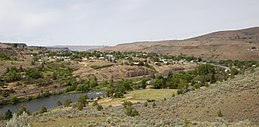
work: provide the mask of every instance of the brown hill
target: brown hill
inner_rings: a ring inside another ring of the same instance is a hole
[[[244,60],[259,60],[259,54],[257,50],[259,47],[259,27],[255,27],[241,30],[229,31],[222,31],[208,34],[197,37],[184,40],[168,40],[164,41],[136,42],[132,43],[120,44],[116,46],[108,47],[101,49],[101,51],[138,51],[153,52],[161,54],[179,55],[183,54],[188,55],[199,57],[207,59],[214,59],[218,60],[221,59]]]

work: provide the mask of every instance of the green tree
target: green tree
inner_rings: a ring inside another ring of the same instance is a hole
[[[3,79],[7,82],[12,82],[21,80],[22,78],[21,74],[20,74],[16,68],[11,68],[11,70],[10,70],[4,74]]]
[[[30,68],[32,69],[28,69],[26,72],[26,75],[31,78],[36,79],[42,78],[43,76],[42,72],[40,72],[38,68]]]
[[[11,104],[15,104],[19,102],[18,98],[15,96],[13,96],[10,101]]]
[[[84,107],[86,106],[88,97],[86,94],[80,94],[79,99],[78,97],[77,103],[82,103]]]
[[[81,111],[81,109],[82,111],[84,106],[83,103],[77,103],[77,109]]]
[[[206,75],[210,73],[215,74],[215,67],[213,65],[207,64],[202,64],[200,65],[199,65],[197,69],[197,73],[200,75]]]
[[[86,106],[88,97],[87,96],[86,94],[81,94],[78,99],[77,101],[77,105],[76,103],[78,110],[82,110],[84,106],[85,107]]]

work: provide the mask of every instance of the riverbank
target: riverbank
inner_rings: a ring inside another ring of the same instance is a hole
[[[42,98],[40,98],[28,101],[20,102],[13,105],[14,104],[10,104],[2,106],[0,109],[1,114],[0,115],[2,115],[8,110],[9,110],[14,113],[19,111],[18,110],[23,106],[30,111],[28,112],[36,112],[40,110],[41,106],[45,106],[48,109],[54,108],[59,106],[57,103],[57,101],[61,101],[59,102],[64,103],[65,100],[69,98],[74,102],[77,100],[80,94],[84,94],[84,92],[78,92],[76,93],[68,93],[58,94]],[[86,92],[87,96],[91,99],[107,95],[105,91],[88,91],[90,92]]]

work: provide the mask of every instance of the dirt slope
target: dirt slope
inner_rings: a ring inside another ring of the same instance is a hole
[[[144,42],[137,42],[124,44],[120,44],[116,46],[103,48],[101,51],[139,51],[154,52],[162,54],[180,55],[181,54],[191,55],[208,59],[216,59],[249,60],[259,60],[259,55],[258,51],[251,51],[252,46],[259,50],[259,27],[255,27],[241,30],[231,31],[225,31],[217,32],[189,39],[183,40],[168,40],[164,41]]]

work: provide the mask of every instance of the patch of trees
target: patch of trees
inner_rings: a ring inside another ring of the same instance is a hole
[[[215,83],[217,81],[222,81],[232,77],[240,73],[240,69],[232,68],[228,71],[225,70],[225,68],[220,67],[209,64],[200,64],[195,70],[191,71],[175,73],[176,74],[169,73],[169,75],[165,77],[161,76],[158,76],[153,79],[154,80],[152,84],[155,89],[167,88],[174,89],[178,89],[177,93],[180,94],[199,88],[202,86],[206,86],[211,83]],[[248,63],[242,63],[241,61],[242,65],[246,66]],[[256,63],[249,63],[251,66],[255,64]],[[234,64],[236,63],[232,63],[230,64]]]
[[[10,67],[12,68],[7,68],[6,72],[4,73],[2,77],[3,81],[10,82],[18,81],[22,79],[22,76],[20,72],[21,72],[21,71],[14,67]]]
[[[109,82],[108,90],[107,91],[107,96],[110,97],[118,98],[123,97],[123,96],[126,92],[127,91],[133,90],[132,86],[134,85],[132,81],[128,80],[123,80],[125,79],[115,82]]]
[[[256,61],[243,61],[233,60],[235,61],[231,60],[222,60],[218,62],[215,63],[219,63],[218,64],[232,68],[234,67],[235,68],[239,68],[240,70],[245,69],[246,69],[250,68],[254,66],[258,67],[259,65],[259,63]]]

